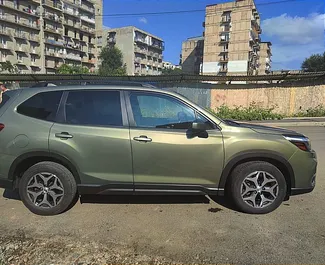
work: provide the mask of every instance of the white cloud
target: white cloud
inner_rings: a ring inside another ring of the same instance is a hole
[[[148,22],[148,21],[145,17],[141,17],[139,20],[140,24],[141,23],[147,24]]]
[[[271,18],[263,21],[262,24],[263,33],[267,36],[276,38],[280,41],[284,43],[301,44],[306,44],[324,40],[324,28],[325,14],[312,14],[307,17],[299,17],[297,16],[293,17],[286,14],[282,14],[281,16]]]
[[[273,56],[272,57],[273,63],[272,67],[274,70],[279,69],[299,69],[303,60],[313,54],[318,53],[324,53],[324,30],[325,14],[311,14],[306,17],[293,17],[283,13],[281,16],[275,17],[262,21],[263,36],[266,36],[265,40],[270,40],[273,42],[272,51]]]

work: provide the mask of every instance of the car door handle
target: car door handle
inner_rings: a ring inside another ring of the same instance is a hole
[[[62,133],[57,133],[56,132],[55,137],[62,139],[68,139],[73,138],[73,136],[67,132],[60,132]]]
[[[141,142],[152,142],[152,139],[147,137],[148,136],[142,136],[144,135],[137,137],[132,138],[134,139],[133,140]]]

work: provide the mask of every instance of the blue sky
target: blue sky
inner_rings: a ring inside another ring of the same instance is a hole
[[[271,41],[273,44],[273,70],[280,69],[299,69],[303,59],[314,53],[320,53],[325,51],[324,31],[325,17],[325,0],[299,0],[283,3],[264,4],[266,3],[277,2],[282,0],[255,0],[258,10],[261,16],[263,33],[262,38],[263,41]],[[172,14],[137,16],[103,17],[103,22],[106,27],[112,28],[133,25],[160,37],[165,40],[164,60],[178,64],[182,41],[186,40],[189,37],[202,35],[203,29],[202,24],[205,15],[203,11],[194,13]],[[167,11],[190,10],[204,10],[206,5],[211,4],[215,4],[230,1],[220,0],[103,0],[104,4],[104,15],[132,13],[161,12]]]

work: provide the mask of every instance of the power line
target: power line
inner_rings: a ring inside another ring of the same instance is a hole
[[[200,12],[204,12],[207,10],[203,9],[197,9],[195,10],[186,10],[170,11],[154,12],[134,13],[129,13],[109,14],[97,15],[95,16],[110,17],[123,17],[142,16],[158,15],[175,14],[194,13]],[[280,0],[282,1],[264,2],[266,3],[255,4],[258,6],[286,3],[291,2],[306,1],[308,0]],[[245,5],[243,6],[238,6],[234,8],[236,8],[249,7],[253,5]]]

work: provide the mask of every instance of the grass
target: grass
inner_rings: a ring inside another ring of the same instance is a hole
[[[219,107],[215,110],[208,110],[218,117],[222,118],[222,119],[245,120],[275,120],[282,119],[284,116],[281,114],[277,113],[274,111],[276,107],[276,106],[269,108],[264,108],[258,105],[254,102],[247,107],[239,106],[233,108],[229,108],[227,105],[223,105]]]

